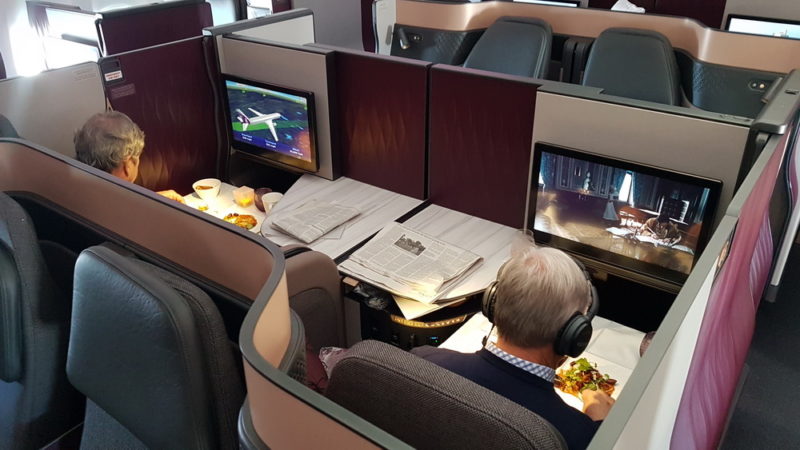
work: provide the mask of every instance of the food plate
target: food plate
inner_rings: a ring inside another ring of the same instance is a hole
[[[614,393],[617,380],[612,378],[607,374],[603,373],[597,369],[597,363],[592,363],[585,358],[580,358],[569,363],[567,367],[559,369],[556,376],[555,383],[556,387],[565,392],[576,396],[580,396],[582,391],[589,389],[592,390],[601,390],[610,396]]]
[[[264,215],[256,210],[255,206],[252,206],[245,208],[234,205],[213,215],[222,220],[239,226],[243,229],[256,233],[260,232],[262,224],[264,220]],[[255,223],[248,229],[245,225]]]
[[[247,230],[251,230],[256,226],[258,222],[255,216],[247,214],[229,213],[222,219],[225,221],[233,224]]]
[[[627,368],[610,361],[599,355],[586,351],[580,356],[589,360],[592,364],[596,364],[597,369],[603,374],[607,374],[612,378],[617,380],[614,391],[610,396],[616,400],[624,388],[628,379],[629,379],[633,369]],[[555,392],[569,405],[577,409],[582,410],[583,404],[581,398],[567,393],[559,389],[555,388]],[[571,362],[576,360],[570,357],[566,362],[557,369],[557,371],[569,369]]]

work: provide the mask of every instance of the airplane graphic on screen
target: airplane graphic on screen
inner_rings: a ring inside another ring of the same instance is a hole
[[[246,108],[256,115],[255,117],[249,117],[240,109],[236,109],[237,114],[236,119],[242,123],[243,132],[247,130],[248,126],[261,123],[266,123],[275,139],[277,141],[279,140],[276,131],[274,121],[283,117],[280,113],[264,114],[252,108]]]

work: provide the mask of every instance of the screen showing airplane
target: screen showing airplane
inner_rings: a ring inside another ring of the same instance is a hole
[[[225,75],[225,82],[229,116],[234,148],[261,157],[277,161],[308,171],[316,171],[318,167],[315,148],[313,112],[313,97],[311,93],[241,79]]]
[[[800,39],[800,23],[775,19],[764,18],[745,16],[729,15],[726,27],[726,30],[732,32],[794,39]]]
[[[685,281],[708,236],[718,199],[721,182],[550,145],[537,143],[535,147],[534,178],[539,183],[532,184],[529,226],[533,230],[536,240],[632,271],[678,283]]]

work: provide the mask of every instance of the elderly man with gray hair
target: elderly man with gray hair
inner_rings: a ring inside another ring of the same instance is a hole
[[[590,281],[576,261],[560,250],[536,246],[530,236],[525,236],[524,242],[515,243],[511,257],[500,269],[497,282],[490,286],[484,299],[484,311],[497,329],[497,343],[488,341],[480,351],[470,354],[425,346],[414,349],[413,353],[514,401],[545,418],[561,432],[571,450],[586,448],[600,424],[607,415],[614,400],[602,391],[583,391],[584,408],[582,412],[567,405],[554,391],[555,369],[565,361],[566,355],[576,356],[585,348],[591,334],[590,317],[586,316],[594,297]]]
[[[75,134],[74,139],[76,157],[79,161],[106,172],[126,181],[134,182],[138,175],[140,159],[145,143],[145,136],[142,130],[125,114],[115,111],[109,111],[92,115]],[[158,194],[183,203],[183,197],[173,190],[159,191]]]

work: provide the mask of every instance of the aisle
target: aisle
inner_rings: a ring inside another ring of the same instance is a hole
[[[720,447],[722,450],[755,449],[777,449],[800,448],[800,428],[798,424],[798,410],[800,406],[800,390],[797,381],[800,370],[800,324],[800,247],[795,246],[790,256],[788,269],[775,304],[763,302],[758,313],[755,334],[747,359],[750,371],[724,441]]]

